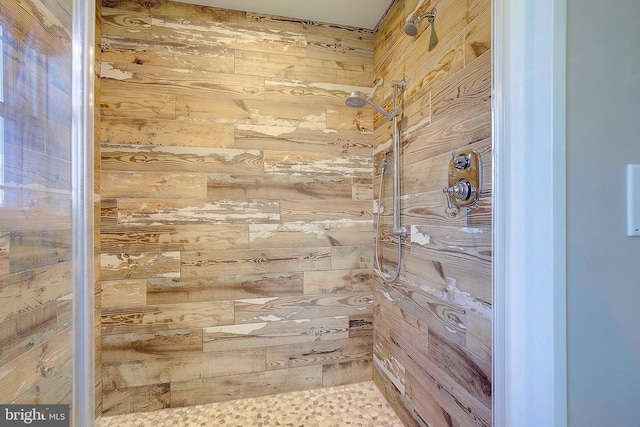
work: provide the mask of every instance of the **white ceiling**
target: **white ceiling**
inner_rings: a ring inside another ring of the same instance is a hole
[[[336,24],[360,28],[375,29],[380,20],[394,0],[174,0],[182,2],[221,8],[267,14],[320,22]]]

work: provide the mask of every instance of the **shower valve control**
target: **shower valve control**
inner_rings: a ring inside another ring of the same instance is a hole
[[[443,189],[447,203],[447,207],[446,211],[448,216],[453,217],[457,215],[461,208],[470,208],[477,204],[480,196],[481,180],[481,160],[479,155],[476,151],[470,150],[465,150],[458,153],[454,152],[450,161],[448,171],[448,187]]]
[[[471,156],[469,153],[465,153],[457,154],[453,153],[453,159],[454,165],[457,170],[463,170],[468,169],[471,165]]]

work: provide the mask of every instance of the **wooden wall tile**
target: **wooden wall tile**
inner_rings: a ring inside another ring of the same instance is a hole
[[[238,324],[226,326],[204,328],[203,345],[204,351],[236,350],[236,349],[266,347],[288,345],[297,345],[304,343],[349,338],[349,320],[347,316],[335,316],[337,317],[275,321],[246,324]]]
[[[372,306],[372,300],[369,292],[361,293],[329,295],[312,295],[300,297],[285,297],[263,298],[236,300],[235,305],[235,324],[259,323],[266,321],[271,321],[307,319],[311,317],[322,317],[358,315],[371,312]]]
[[[102,352],[102,362],[107,363],[134,360],[144,360],[162,357],[171,357],[201,353],[203,349],[203,334],[202,329],[192,329],[188,330],[179,330],[161,331],[150,333],[129,333],[104,335],[101,342]]]
[[[234,314],[233,301],[207,301],[209,302],[185,304],[187,303],[137,306],[128,306],[124,308],[108,308],[102,310],[102,335],[128,333],[140,333],[144,334],[157,331],[201,328],[211,326],[232,324]]]
[[[141,252],[119,253],[105,253],[101,254],[100,265],[100,273],[102,280],[134,279],[164,277],[179,277],[180,271],[180,252],[174,251],[172,252]]]
[[[268,200],[224,200],[208,202],[196,199],[167,199],[163,200],[149,199],[119,199],[118,206],[118,223],[127,226],[179,225],[198,224],[246,224],[259,222],[264,223],[277,223],[280,218],[280,206],[278,201]]]
[[[188,280],[180,279],[148,279],[146,283],[147,291],[147,300],[149,304],[159,304],[189,302],[218,301],[246,299],[279,296],[302,295],[303,291],[303,273],[281,273],[226,275],[218,275],[208,278]]]
[[[229,124],[222,124],[200,121],[185,121],[118,118],[112,118],[106,117],[101,120],[101,128],[100,132],[102,145],[134,145],[175,146],[184,146],[222,148],[234,148],[234,126]]]
[[[363,359],[323,366],[323,387],[330,387],[355,383],[362,382],[371,381],[372,375],[372,360],[368,359]]]
[[[190,199],[206,197],[207,189],[207,179],[206,174],[194,174],[154,172],[132,173],[118,171],[102,172],[100,177],[101,187],[101,195],[110,198],[172,198],[185,198]]]
[[[102,276],[102,384],[105,414],[209,402],[369,380],[372,372],[372,276],[366,273],[371,264],[373,115],[367,110],[357,114],[343,105],[349,91],[373,92],[373,32],[165,1],[105,0],[100,70],[100,205],[99,272]],[[321,357],[297,356],[300,367],[284,366],[281,353],[326,342],[340,345]],[[271,366],[265,365],[267,349],[271,349]],[[358,125],[349,122],[358,114]]]
[[[331,257],[330,252],[325,248],[279,248],[275,249],[230,250],[223,252],[210,252],[206,251],[194,252],[190,251],[182,253],[182,259],[181,276],[189,278],[214,277],[218,275],[241,274],[272,273],[330,269]]]
[[[188,46],[178,43],[165,42],[122,37],[113,37],[103,36],[101,44],[101,60],[107,63],[125,63],[188,70],[205,70],[211,72],[234,72],[234,50],[212,46]]]
[[[110,89],[106,87],[101,88],[100,105],[100,115],[110,117],[122,117],[146,119],[150,118],[167,119],[174,119],[176,116],[176,103],[174,95],[136,91],[132,91],[128,89]]]
[[[137,172],[148,171],[161,171],[202,172],[262,174],[262,153],[258,151],[252,151],[218,148],[160,146],[156,147],[142,146],[109,146],[101,148],[103,169]]]
[[[364,292],[373,290],[373,274],[370,268],[359,268],[361,269],[345,270],[317,271],[308,271],[304,273],[304,294],[320,294],[350,292]]]
[[[170,386],[167,382],[163,384],[156,384],[138,387],[128,388],[121,390],[105,390],[103,400],[103,415],[108,416],[117,415],[135,412],[146,412],[170,407]]]
[[[171,405],[175,407],[186,406],[237,399],[237,396],[254,397],[293,391],[306,390],[322,387],[322,366],[309,366],[305,367],[259,372],[249,374],[210,378],[187,382],[177,382],[171,384]]]
[[[71,262],[65,262],[9,275],[0,279],[0,321],[6,320],[19,313],[31,310],[49,302],[53,302],[62,297],[71,293]]]
[[[240,28],[225,23],[208,20],[185,19],[181,17],[154,17],[151,22],[153,27],[152,40],[170,41],[196,45],[217,46],[234,49],[262,52],[268,51],[296,56],[305,56],[307,49],[306,39],[303,35],[280,31]]]
[[[129,305],[145,305],[147,302],[147,287],[145,279],[125,279],[123,280],[115,280],[111,281],[105,280],[101,280],[101,307],[106,309],[114,307]]]
[[[170,226],[155,225],[147,226],[116,227],[104,225],[99,241],[104,251],[114,252],[140,251],[146,249],[154,251],[171,251],[211,249],[249,248],[249,230],[247,224],[196,224],[198,225]]]
[[[102,23],[101,27],[103,36],[115,36],[145,40],[149,40],[151,35],[151,19],[150,14],[130,11],[125,11],[103,7],[102,10]]]
[[[375,93],[380,103],[388,103],[391,95],[389,81],[403,77],[409,82],[403,98],[403,191],[401,222],[408,229],[399,281],[389,286],[374,278],[374,345],[373,378],[406,425],[491,426],[491,348],[490,339],[492,302],[491,285],[492,242],[491,181],[491,55],[491,1],[444,0],[437,3],[438,15],[433,25],[422,24],[417,37],[408,37],[397,30],[411,14],[430,11],[435,2],[395,2],[376,33],[374,79],[386,81]],[[483,182],[480,203],[470,211],[451,218],[446,215],[442,190],[447,184],[447,167],[452,152],[463,148],[475,149],[482,154]],[[382,208],[382,260],[384,268],[395,269],[398,262],[396,238],[390,235],[391,220],[391,196],[377,202]],[[376,117],[374,121],[374,164],[377,175],[381,161],[391,153],[391,127]],[[374,176],[374,199],[378,193],[378,176]],[[384,181],[385,189],[392,184],[388,175]]]

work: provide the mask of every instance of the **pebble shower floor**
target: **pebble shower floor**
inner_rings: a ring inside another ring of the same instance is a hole
[[[200,426],[249,427],[272,426],[295,427],[342,427],[346,426],[363,427],[404,427],[402,423],[372,381],[362,383],[312,390],[295,392],[202,405],[160,410],[151,412],[102,417],[97,427],[150,427],[173,426],[185,427]]]

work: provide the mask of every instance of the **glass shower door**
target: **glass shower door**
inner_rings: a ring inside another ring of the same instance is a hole
[[[69,0],[3,0],[0,6],[0,405],[22,405],[25,415],[31,405],[42,413],[40,405],[68,408],[64,418],[69,422],[69,408],[74,400],[74,363],[87,363],[84,355],[91,354],[93,343],[79,333],[85,325],[74,325],[78,303],[88,306],[86,298],[93,295],[92,269],[92,248],[88,251],[84,242],[91,241],[91,219],[93,188],[87,188],[87,179],[92,180],[91,158],[86,159],[86,147],[93,143],[83,116],[93,107],[82,99],[87,93],[77,84],[86,85],[86,76],[92,77],[92,71],[81,63],[91,64],[83,53],[88,53],[86,35],[93,30],[93,22],[78,14],[94,3]],[[0,418],[18,411],[0,411]],[[84,378],[83,383],[93,384],[92,378]],[[80,294],[82,301],[75,301]]]

